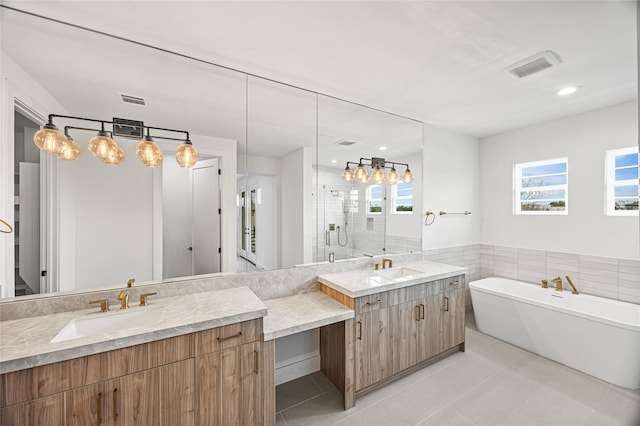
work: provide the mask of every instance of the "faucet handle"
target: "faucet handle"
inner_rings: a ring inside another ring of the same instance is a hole
[[[100,312],[105,312],[109,311],[109,303],[108,299],[100,299],[102,300],[97,300],[89,302],[89,304],[100,304]]]
[[[153,296],[157,295],[157,292],[152,292],[150,293],[144,293],[140,295],[140,305],[138,306],[147,306],[147,299],[149,296]]]
[[[135,283],[135,278],[132,278],[127,281],[127,288],[131,288],[134,283]]]

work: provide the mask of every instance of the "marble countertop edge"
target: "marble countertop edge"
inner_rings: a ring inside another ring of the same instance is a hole
[[[347,312],[318,320],[281,329],[268,330],[264,329],[264,341],[268,341],[313,329],[332,324],[342,321],[354,318],[355,314],[352,309],[351,312]]]

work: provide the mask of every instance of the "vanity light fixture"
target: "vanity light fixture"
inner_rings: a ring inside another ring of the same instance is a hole
[[[401,178],[403,182],[408,183],[413,181],[413,174],[409,168],[409,164],[392,161],[388,161],[383,158],[375,157],[371,158],[360,158],[358,163],[348,161],[342,175],[343,180],[348,182],[356,180],[362,183],[368,183],[370,178],[373,184],[382,184],[385,180],[391,185],[397,184],[400,180],[400,176],[396,169],[395,165],[405,165],[406,169]],[[355,172],[351,170],[350,165],[358,164]],[[385,176],[384,169],[390,169],[389,173]],[[367,170],[367,166],[372,169],[371,175]]]
[[[88,147],[90,152],[106,164],[119,164],[125,159],[125,152],[116,142],[113,138],[113,132],[105,131],[105,124],[120,125],[127,120],[117,119],[113,121],[101,120],[64,115],[50,114],[47,123],[34,136],[34,142],[40,150],[55,154],[59,159],[68,160],[76,160],[80,157],[82,150],[81,146],[70,136],[69,129],[97,131],[97,135],[89,141]],[[144,126],[141,122],[131,122],[143,129],[137,136],[139,138],[145,128],[148,132],[136,146],[136,153],[144,165],[150,167],[162,165],[162,152],[151,136],[150,131],[154,130],[165,132],[183,133],[185,138],[174,138],[155,135],[154,137],[158,139],[170,140],[184,142],[176,149],[176,159],[180,167],[192,167],[198,159],[198,152],[189,139],[189,132],[186,131],[148,126]],[[65,133],[60,132],[53,122],[54,118],[77,120],[100,123],[100,130],[81,127],[65,126]]]

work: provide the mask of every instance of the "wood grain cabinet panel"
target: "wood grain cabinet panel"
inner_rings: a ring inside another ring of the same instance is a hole
[[[65,418],[64,405],[64,396],[62,392],[57,394],[41,398],[3,408],[1,414],[1,424],[4,426],[29,426],[33,425],[44,426],[57,426],[64,425]]]
[[[356,316],[356,392],[384,379],[391,374],[391,370],[389,354],[390,343],[389,336],[389,310],[386,308],[374,310],[370,312]]]
[[[262,356],[260,352],[261,346],[260,342],[255,342],[200,356],[196,358],[196,386],[197,404],[196,425],[262,425],[262,408],[260,371],[262,367],[261,362]]]
[[[444,292],[443,300],[442,319],[442,351],[447,350],[456,346],[464,342],[465,330],[465,291],[464,286]]]
[[[91,385],[80,387],[64,393],[64,397],[65,417],[66,421],[65,426],[108,425],[108,420],[106,383],[99,383]]]

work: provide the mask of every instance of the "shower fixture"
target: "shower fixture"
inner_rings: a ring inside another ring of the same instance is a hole
[[[88,148],[91,153],[106,164],[119,164],[125,159],[125,151],[114,141],[113,136],[135,137],[141,139],[136,148],[136,154],[145,166],[152,167],[162,165],[162,153],[159,147],[154,141],[150,134],[151,130],[184,134],[185,138],[174,138],[154,135],[156,139],[170,140],[183,142],[176,150],[176,160],[179,166],[187,168],[194,165],[198,157],[198,152],[189,139],[189,132],[180,130],[146,126],[141,122],[115,118],[111,121],[54,114],[49,114],[47,123],[34,136],[34,142],[41,151],[51,153],[64,160],[78,160],[82,152],[82,148],[69,134],[69,129],[97,131],[97,135],[89,141]],[[53,122],[54,117],[58,118],[93,122],[100,123],[100,129],[69,126],[64,126],[64,133],[60,132]],[[105,130],[105,124],[112,124],[114,129],[110,132]],[[142,136],[146,128],[147,134]]]
[[[362,183],[366,183],[370,181],[375,184],[382,184],[385,180],[391,185],[395,185],[401,180],[405,183],[409,183],[413,181],[413,174],[410,169],[408,164],[394,161],[389,161],[379,157],[374,157],[370,158],[360,158],[358,163],[348,161],[342,175],[343,180],[348,182],[356,180]],[[395,167],[397,165],[404,165],[406,169],[401,178]],[[384,168],[390,169],[385,179]],[[357,165],[356,170],[351,170],[350,165]],[[369,173],[365,166],[370,167],[372,171]]]

